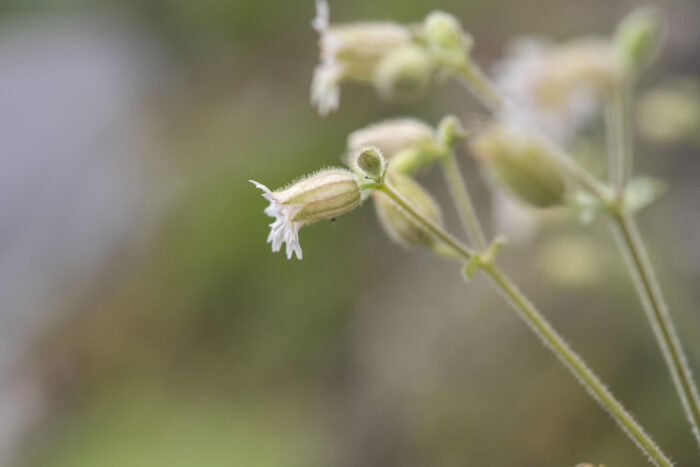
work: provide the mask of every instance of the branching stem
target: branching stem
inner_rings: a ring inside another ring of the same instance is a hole
[[[486,261],[480,262],[479,266],[491,279],[494,285],[506,298],[516,312],[545,344],[564,364],[600,406],[609,413],[622,429],[647,456],[654,465],[664,467],[672,467],[672,463],[645,431],[624,408],[593,372],[552,327],[544,317],[500,270],[490,258]],[[385,182],[376,188],[383,192],[412,218],[438,239],[453,248],[466,263],[473,259],[478,252],[473,251],[411,206],[409,202]]]

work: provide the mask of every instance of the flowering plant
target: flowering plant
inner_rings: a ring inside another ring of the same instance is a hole
[[[598,215],[607,217],[613,229],[694,436],[700,447],[700,398],[633,215],[659,195],[658,183],[650,178],[631,178],[633,149],[630,129],[632,92],[636,80],[657,54],[663,33],[658,11],[639,9],[624,19],[611,37],[588,37],[557,45],[537,38],[520,39],[496,67],[493,81],[482,71],[470,55],[475,42],[453,15],[439,11],[431,12],[421,23],[404,25],[391,22],[331,24],[328,3],[317,0],[317,15],[311,24],[319,34],[320,58],[311,86],[311,102],[323,116],[339,108],[341,87],[346,80],[370,84],[381,98],[396,99],[424,92],[432,85],[450,79],[460,80],[490,113],[490,122],[465,128],[455,116],[444,117],[435,128],[424,122],[403,118],[376,123],[350,133],[343,160],[349,169],[326,169],[274,192],[254,181],[270,204],[264,212],[274,218],[268,241],[277,252],[285,242],[287,257],[302,258],[299,228],[322,219],[334,219],[371,198],[380,222],[390,239],[405,247],[423,247],[460,264],[466,280],[478,272],[485,273],[517,313],[630,438],[655,466],[669,466],[673,463],[571,347],[497,265],[496,256],[506,242],[505,236],[486,237],[476,214],[456,158],[456,146],[464,140],[494,189],[535,209],[562,208],[575,210],[584,221]],[[600,180],[583,168],[569,152],[570,142],[603,109],[609,148],[609,181]],[[440,205],[416,180],[426,167],[440,165],[468,240],[462,241],[444,228]]]

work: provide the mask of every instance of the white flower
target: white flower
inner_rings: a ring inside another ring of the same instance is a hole
[[[345,169],[326,169],[302,179],[281,190],[272,191],[264,185],[252,180],[249,181],[263,191],[263,197],[271,203],[263,212],[276,220],[269,225],[271,229],[266,242],[271,244],[274,253],[280,250],[283,243],[286,243],[286,253],[289,260],[295,253],[298,259],[302,259],[302,252],[298,236],[299,229],[303,226],[311,224],[319,220],[333,218],[343,214],[357,207],[361,201],[361,192],[355,175]]]
[[[593,38],[585,38],[560,45],[553,44],[543,39],[530,37],[520,39],[513,44],[508,55],[494,67],[496,85],[508,96],[511,105],[505,107],[499,116],[503,123],[511,127],[539,131],[560,144],[569,143],[575,135],[599,111],[602,95],[615,77],[617,64],[611,42]]]
[[[322,116],[338,108],[340,96],[340,85],[343,80],[352,80],[369,82],[373,80],[377,66],[388,53],[412,42],[412,36],[409,29],[398,24],[386,22],[366,22],[336,25],[330,24],[328,3],[324,0],[316,0],[316,16],[312,22],[312,26],[319,34],[320,62],[315,69],[311,87],[311,101]]]
[[[284,205],[276,195],[264,185],[252,180],[248,180],[264,192],[263,197],[270,201],[270,205],[263,212],[271,217],[275,218],[274,222],[269,225],[271,229],[267,239],[267,243],[271,243],[272,251],[276,252],[280,250],[283,243],[286,243],[286,250],[287,258],[291,259],[293,253],[295,253],[298,259],[302,259],[302,252],[298,236],[298,232],[303,223],[299,221],[293,221],[294,216],[302,207],[298,205]]]

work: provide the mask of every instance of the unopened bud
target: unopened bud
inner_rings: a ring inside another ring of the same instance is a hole
[[[384,157],[378,147],[374,146],[364,146],[357,154],[354,161],[354,166],[356,170],[363,178],[377,182],[381,181],[383,177],[386,165]]]
[[[537,207],[548,207],[563,203],[565,192],[565,182],[559,170],[550,153],[551,149],[546,142],[537,136],[508,129],[501,126],[495,126],[488,129],[474,139],[471,144],[474,155],[484,164],[490,176],[508,191],[525,201]]]
[[[380,96],[386,99],[410,99],[419,96],[430,84],[433,72],[433,62],[425,49],[417,45],[406,45],[387,54],[376,68],[374,76],[374,84]]]
[[[457,141],[466,137],[466,132],[460,120],[456,116],[450,115],[442,119],[438,126],[438,138],[442,143],[444,145],[449,148],[453,146]]]
[[[441,11],[433,11],[424,19],[424,34],[427,42],[431,46],[447,50],[457,50],[471,45],[471,39],[463,30],[461,23],[454,15]]]
[[[264,211],[268,216],[275,218],[266,242],[273,244],[271,249],[275,252],[280,250],[283,243],[286,243],[286,253],[289,260],[295,252],[298,259],[302,259],[302,251],[299,243],[298,232],[301,227],[323,219],[335,218],[356,208],[361,202],[361,192],[356,176],[352,173],[343,169],[326,169],[302,179],[284,188],[274,191],[269,190],[266,186],[251,180],[254,185],[263,191],[263,197],[271,203]]]
[[[352,157],[366,145],[373,145],[379,148],[382,154],[390,163],[393,171],[400,171],[404,173],[411,173],[430,164],[435,158],[435,131],[428,125],[418,120],[406,118],[399,118],[378,122],[357,130],[351,133],[347,139],[347,149],[343,159],[348,166],[353,167]]]
[[[380,191],[375,191],[372,195],[375,201],[376,212],[383,228],[392,240],[403,246],[417,246],[436,247],[437,241],[426,230],[392,201],[387,195]],[[432,196],[415,181],[406,175],[390,171],[387,175],[390,185],[410,203],[412,207],[425,217],[438,224],[442,224],[442,218],[440,208]]]
[[[615,42],[620,57],[629,68],[636,71],[641,70],[653,60],[660,47],[662,36],[662,26],[659,12],[653,8],[646,7],[635,10],[620,22],[615,35]]]

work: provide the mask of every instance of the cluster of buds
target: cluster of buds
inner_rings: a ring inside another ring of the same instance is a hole
[[[421,94],[439,74],[445,63],[460,57],[470,42],[456,19],[447,13],[433,12],[419,26],[398,24],[391,22],[363,22],[343,24],[331,24],[327,0],[316,0],[317,16],[311,24],[319,34],[320,62],[314,72],[311,88],[311,100],[321,115],[325,115],[339,107],[341,84],[346,81],[354,81],[372,84],[380,96],[387,99],[410,98]]]
[[[563,204],[568,188],[548,139],[566,143],[577,128],[597,110],[598,101],[612,89],[628,71],[642,68],[653,56],[659,37],[658,18],[652,10],[642,10],[623,21],[613,39],[585,38],[558,45],[537,41],[521,42],[512,56],[499,65],[496,83],[508,97],[493,122],[473,135],[469,146],[490,180],[521,201],[537,208],[546,208]],[[275,252],[286,242],[287,257],[302,257],[297,233],[302,226],[324,219],[334,218],[358,206],[371,195],[381,224],[391,239],[405,246],[423,245],[441,253],[451,253],[380,188],[389,186],[424,218],[438,226],[442,223],[440,208],[430,194],[413,178],[436,160],[449,156],[456,142],[466,136],[457,118],[447,117],[436,129],[421,121],[405,118],[386,120],[355,131],[348,136],[343,161],[351,170],[335,169],[323,170],[275,192],[254,181],[270,204],[264,211],[274,218],[268,240]],[[371,83],[382,97],[408,96],[422,90],[435,80],[468,69],[473,40],[453,15],[438,11],[430,13],[419,25],[405,25],[389,22],[364,22],[332,25],[326,0],[316,0],[317,15],[312,24],[319,34],[320,62],[315,70],[311,88],[311,99],[323,116],[339,106],[341,84],[346,81]]]
[[[444,153],[445,140],[453,141],[455,137],[455,123],[452,118],[445,118],[437,131],[426,124],[417,120],[401,119],[381,122],[353,132],[348,138],[348,148],[342,159],[353,170],[339,169],[327,169],[302,179],[284,188],[272,191],[260,183],[250,181],[263,191],[263,196],[271,203],[264,212],[274,218],[268,239],[274,251],[279,251],[285,242],[288,259],[295,253],[298,258],[302,257],[298,234],[300,228],[318,221],[337,217],[359,206],[364,199],[371,195],[380,224],[391,239],[403,246],[423,246],[441,254],[452,255],[453,251],[438,241],[422,226],[378,188],[386,183],[419,213],[434,224],[442,225],[442,216],[439,206],[430,193],[411,177],[413,173],[429,165]]]

